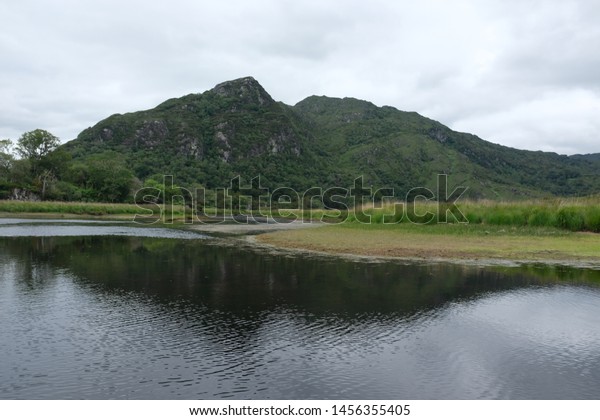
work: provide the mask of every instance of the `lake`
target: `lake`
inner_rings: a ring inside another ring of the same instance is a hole
[[[5,219],[0,221],[0,399],[538,399],[599,399],[600,395],[600,271],[589,269],[544,266],[494,267],[396,262],[374,262],[288,253],[274,253],[233,239],[213,238],[191,232],[105,223],[39,222]]]

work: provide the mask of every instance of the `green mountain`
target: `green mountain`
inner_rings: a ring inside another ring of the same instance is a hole
[[[363,176],[366,186],[394,188],[396,195],[402,197],[413,187],[422,186],[434,188],[438,174],[448,174],[450,187],[461,185],[469,187],[468,194],[472,197],[499,198],[534,197],[548,195],[586,195],[600,192],[600,159],[593,155],[570,157],[553,153],[523,151],[491,143],[470,134],[455,132],[440,123],[413,112],[404,112],[388,106],[380,107],[362,100],[311,96],[292,106],[275,101],[254,78],[248,77],[220,84],[206,92],[169,100],[150,110],[114,115],[85,130],[76,139],[63,146],[73,155],[74,162],[109,152],[118,152],[139,180],[160,179],[165,174],[174,176],[176,183],[183,186],[228,187],[231,178],[239,174],[246,183],[260,174],[263,187],[287,186],[300,190],[315,186],[326,188],[334,186],[350,187],[356,177]]]

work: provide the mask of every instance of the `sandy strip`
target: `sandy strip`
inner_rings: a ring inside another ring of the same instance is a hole
[[[207,223],[190,225],[188,228],[195,231],[210,234],[233,235],[256,235],[264,233],[287,230],[292,230],[312,228],[323,226],[321,222],[307,222],[297,221],[280,223],[271,221],[268,223],[239,223],[229,221],[221,223]]]

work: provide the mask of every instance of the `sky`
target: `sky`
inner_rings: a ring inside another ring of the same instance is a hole
[[[521,149],[550,151],[563,154],[600,153],[600,2],[585,0],[451,0],[300,1],[276,0],[232,1],[174,0],[164,1],[92,0],[0,0],[0,138],[18,139],[22,133],[38,128],[46,129],[65,142],[109,115],[152,108],[167,99],[206,91],[220,82],[253,75],[274,99],[292,105],[311,95],[361,98],[380,106],[387,105],[433,118],[455,130],[472,133],[489,141]]]

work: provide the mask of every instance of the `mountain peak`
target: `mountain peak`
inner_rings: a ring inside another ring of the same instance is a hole
[[[313,186],[333,187],[350,186],[359,175],[371,185],[394,189],[396,196],[401,198],[416,185],[435,189],[436,174],[449,174],[460,185],[469,186],[469,197],[506,198],[543,196],[548,194],[567,195],[584,195],[600,192],[600,160],[597,156],[569,158],[548,153],[520,151],[486,142],[473,135],[455,132],[439,123],[414,113],[376,105],[359,99],[311,96],[291,107],[274,101],[254,77],[244,77],[219,84],[206,92],[169,100],[154,109],[112,116],[81,133],[76,140],[64,146],[73,153],[73,160],[87,164],[89,157],[108,151],[123,154],[139,179],[144,180],[164,174],[176,174],[182,183],[201,184],[211,189],[225,187],[236,174],[249,179],[259,175],[268,188],[287,186],[300,190]]]
[[[273,103],[274,101],[271,97],[255,78],[249,76],[225,82],[216,85],[210,92],[222,97],[236,98],[243,99],[250,102],[254,102],[258,105],[263,105]]]

